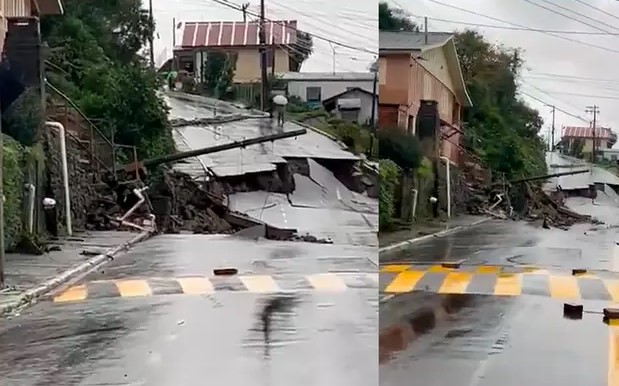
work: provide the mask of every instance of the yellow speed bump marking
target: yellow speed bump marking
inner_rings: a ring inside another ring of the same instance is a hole
[[[211,282],[205,277],[188,277],[186,278],[178,278],[177,280],[182,289],[184,294],[203,294],[210,293],[214,292],[214,288]]]
[[[473,274],[469,272],[450,272],[443,281],[441,287],[439,288],[438,293],[443,294],[460,294],[465,293],[467,287],[473,277]]]
[[[115,284],[119,292],[121,297],[135,297],[146,296],[151,295],[151,289],[147,281],[148,280],[124,280],[115,282]]]
[[[522,289],[522,276],[518,274],[509,274],[506,273],[498,275],[494,290],[494,294],[498,296],[517,296],[521,295]]]
[[[341,278],[334,274],[328,273],[324,274],[318,274],[306,276],[308,281],[314,289],[318,291],[322,291],[339,292],[347,290],[347,286]]]
[[[254,276],[243,276],[239,278],[249,292],[260,293],[267,293],[278,292],[280,289],[276,282],[275,282],[271,276],[267,275],[258,275]]]
[[[402,264],[396,264],[394,265],[387,265],[380,267],[380,271],[386,273],[399,273],[405,271],[410,268],[410,264],[406,265]]]
[[[608,370],[608,386],[619,386],[619,327],[615,326],[611,326],[609,327]]]
[[[53,298],[53,302],[62,302],[81,301],[86,299],[88,295],[87,289],[85,285],[78,285],[69,288],[61,294]]]
[[[578,285],[577,278],[570,276],[550,276],[549,279],[550,293],[550,297],[558,299],[572,299],[572,300],[580,298],[580,291]]]

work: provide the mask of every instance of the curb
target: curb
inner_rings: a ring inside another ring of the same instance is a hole
[[[467,306],[470,298],[450,295],[440,300],[440,304],[433,307],[429,306],[423,307],[415,312],[405,321],[400,322],[379,332],[379,363],[383,364],[389,361],[395,353],[403,351],[413,342],[419,337],[428,333],[448,320],[453,315],[457,313]]]
[[[16,300],[0,306],[0,316],[3,316],[19,309],[27,307],[35,303],[38,298],[56,289],[62,285],[76,278],[100,267],[108,263],[117,255],[121,252],[126,251],[136,244],[149,238],[153,233],[151,230],[142,232],[127,242],[102,254],[93,257],[80,265],[70,268],[59,275],[47,280],[41,284],[22,293]]]
[[[441,237],[458,232],[465,229],[473,227],[491,220],[492,218],[488,217],[479,220],[467,225],[458,226],[441,231],[431,234],[411,239],[384,247],[379,249],[379,254],[387,253],[403,249],[413,244],[433,238]]]

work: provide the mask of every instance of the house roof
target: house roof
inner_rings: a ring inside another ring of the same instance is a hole
[[[421,50],[428,47],[437,47],[445,45],[449,39],[453,37],[453,33],[437,32],[430,32],[427,34],[428,38],[428,44],[425,43],[425,39],[426,35],[424,33],[403,31],[379,31],[379,43],[380,51],[399,50]]]
[[[449,67],[451,67],[451,71],[456,90],[456,95],[463,105],[467,107],[472,106],[472,102],[468,93],[462,72],[457,52],[453,33],[441,32],[427,32],[427,45],[426,42],[426,34],[422,32],[394,31],[379,31],[379,54],[400,53],[417,53],[421,55],[426,51],[438,48],[443,48]],[[418,62],[423,66],[423,61]]]
[[[354,87],[345,91],[326,99],[322,101],[323,105],[337,100],[338,99],[346,95],[347,94],[357,91],[364,93],[371,96],[374,95],[369,91],[359,87]]]
[[[214,22],[184,22],[181,43],[182,48],[210,47],[229,46],[255,46],[259,45],[259,22],[255,21],[239,22],[241,21],[218,21]],[[291,20],[273,20],[265,23],[265,32],[267,45],[289,45],[295,43],[296,39],[297,21]]]
[[[291,81],[373,81],[375,75],[371,72],[343,72],[337,73],[328,72],[330,73],[312,72],[289,72],[278,74],[282,80]]]
[[[562,138],[594,138],[593,127],[583,127],[567,126],[562,127]],[[611,139],[612,130],[609,128],[597,127],[595,131],[595,137],[601,139]]]

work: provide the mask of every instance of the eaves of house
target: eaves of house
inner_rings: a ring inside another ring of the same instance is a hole
[[[431,32],[427,33],[399,31],[395,32],[385,31],[379,31],[379,55],[383,56],[390,54],[411,54],[415,60],[431,74],[433,73],[424,63],[424,53],[435,49],[442,48],[451,74],[454,87],[454,92],[462,105],[466,107],[472,107],[472,102],[467,90],[456,49],[454,36],[452,33],[436,32]]]

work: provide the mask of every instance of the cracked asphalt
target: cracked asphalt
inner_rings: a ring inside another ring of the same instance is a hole
[[[317,182],[307,188],[321,193],[302,198],[303,205],[295,208],[294,199],[258,192],[235,195],[230,198],[234,208],[276,223],[287,223],[302,230],[332,237],[333,244],[281,242],[222,235],[161,235],[145,242],[79,281],[55,293],[10,319],[0,320],[0,384],[10,386],[61,385],[148,385],[161,386],[218,384],[235,385],[376,385],[378,381],[377,355],[378,303],[377,243],[376,238],[377,207],[376,202],[346,191],[317,166]],[[278,293],[294,298],[292,308],[273,313],[269,343],[265,341],[260,316],[266,301]],[[173,106],[172,114],[192,118],[202,109],[192,105],[186,114],[182,102]],[[238,268],[238,274],[228,278],[214,277],[213,269],[227,267]],[[189,147],[203,146],[190,141],[183,144]]]

